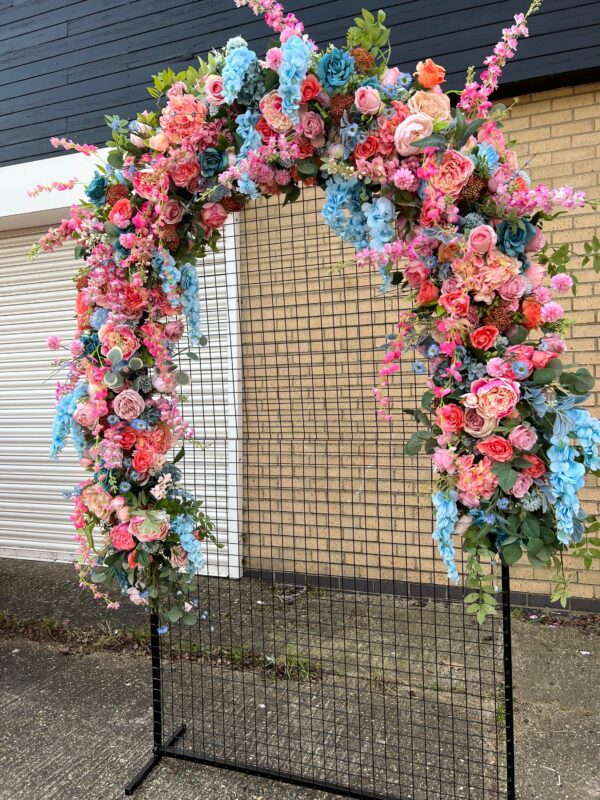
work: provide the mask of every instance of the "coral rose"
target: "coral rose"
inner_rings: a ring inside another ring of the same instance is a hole
[[[395,131],[394,140],[395,146],[398,153],[403,156],[409,156],[419,152],[419,148],[412,145],[412,143],[428,136],[433,132],[433,121],[428,115],[421,113],[417,113],[409,116],[400,123]]]
[[[478,328],[470,334],[470,339],[472,346],[476,349],[486,351],[492,348],[499,334],[499,330],[494,325],[489,325]]]
[[[135,450],[132,461],[132,466],[135,471],[141,474],[144,474],[149,471],[152,466],[154,459],[154,453],[149,450],[139,448]]]
[[[377,154],[379,147],[379,143],[376,137],[369,135],[363,142],[359,142],[354,151],[354,156],[357,158],[370,158],[376,154]]]
[[[130,420],[137,418],[144,410],[145,406],[145,402],[139,393],[131,389],[125,389],[113,399],[113,410],[121,419]]]
[[[121,198],[114,203],[109,213],[109,221],[113,224],[122,229],[127,228],[129,225],[133,211],[129,199],[125,198]]]
[[[119,435],[119,443],[122,449],[127,451],[131,450],[134,446],[136,442],[138,434],[133,428],[127,427]]]
[[[439,296],[439,288],[429,281],[423,281],[420,286],[416,299],[417,305],[427,305],[437,300]]]
[[[447,195],[455,196],[459,194],[469,179],[474,169],[474,165],[472,160],[458,151],[454,150],[445,150],[441,163],[436,174],[432,175],[429,181],[432,186],[439,191]]]
[[[321,84],[315,75],[309,74],[303,79],[301,86],[301,102],[305,103],[316,98],[321,91]]]
[[[542,477],[545,473],[547,468],[545,463],[539,456],[532,454],[524,454],[523,458],[530,462],[531,466],[522,470],[523,473],[536,479]]]
[[[509,461],[513,458],[514,452],[510,443],[500,435],[493,435],[488,438],[478,442],[475,449],[483,455],[487,455],[496,462],[505,462]]]
[[[425,89],[431,89],[445,81],[445,70],[442,66],[438,65],[430,58],[420,62],[416,65],[416,75],[420,85]]]
[[[369,86],[362,86],[356,90],[354,98],[354,103],[357,110],[360,114],[375,116],[381,108],[382,103],[379,92],[375,89]]]
[[[407,104],[409,110],[413,113],[423,113],[434,119],[448,121],[451,119],[450,98],[445,94],[441,92],[429,91],[417,91],[410,99]]]
[[[436,424],[440,427],[444,434],[450,434],[459,432],[464,427],[464,413],[461,407],[454,403],[450,403],[439,408],[436,413]]]
[[[535,369],[544,368],[548,365],[550,361],[557,357],[557,353],[546,351],[535,350],[532,354],[531,359],[532,365]]]
[[[468,315],[470,306],[470,299],[463,291],[454,291],[440,296],[439,302],[450,315],[459,318],[463,318]]]
[[[542,322],[541,313],[542,305],[531,297],[528,297],[523,300],[521,307],[521,312],[523,316],[523,323],[526,328],[530,330],[538,327]]]

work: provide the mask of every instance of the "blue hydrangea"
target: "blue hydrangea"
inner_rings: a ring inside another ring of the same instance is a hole
[[[227,52],[222,72],[223,88],[223,95],[226,102],[230,104],[234,102],[237,98],[243,83],[247,71],[249,67],[257,58],[256,53],[248,49],[245,45],[235,47]]]
[[[262,145],[262,140],[260,135],[256,129],[256,125],[261,115],[252,112],[248,110],[236,117],[236,132],[242,141],[239,153],[240,158],[245,157],[250,151],[258,149]]]
[[[56,405],[55,415],[52,427],[52,442],[50,452],[50,459],[57,459],[60,452],[64,449],[69,435],[72,431],[73,427],[73,415],[76,409],[78,400],[87,395],[88,391],[87,384],[79,384],[73,391],[62,396]]]
[[[279,84],[278,91],[282,99],[282,112],[296,123],[299,119],[298,111],[301,98],[301,84],[306,76],[312,51],[310,46],[301,38],[297,36],[291,36],[282,46],[283,59],[279,71]]]
[[[572,415],[574,423],[573,429],[576,433],[578,445],[582,452],[583,456],[583,462],[586,468],[591,471],[595,471],[600,470],[600,458],[598,453],[598,449],[600,444],[600,421],[590,415],[586,409],[577,408],[572,411]]]
[[[335,47],[323,55],[319,61],[317,68],[317,75],[322,85],[326,90],[331,91],[345,86],[353,75],[355,70],[355,62],[353,57],[346,51]]]
[[[362,210],[365,215],[370,247],[380,252],[384,249],[385,245],[393,241],[395,237],[395,206],[388,198],[380,197],[370,203],[362,204]],[[381,291],[385,292],[391,287],[391,276],[385,264],[379,268],[382,279]]]
[[[186,263],[181,268],[181,282],[182,292],[181,303],[186,317],[188,338],[191,346],[195,347],[200,345],[202,336],[200,322],[200,312],[199,283],[197,273],[195,268],[191,263]]]
[[[243,173],[237,183],[239,192],[253,199],[256,199],[261,195],[255,182],[250,179],[247,173]]]
[[[204,566],[205,562],[204,550],[201,544],[192,532],[196,529],[196,521],[191,515],[185,514],[180,514],[171,520],[171,528],[179,537],[182,546],[188,555],[188,573],[193,574]]]
[[[560,438],[554,435],[551,438],[552,445],[547,452],[550,463],[549,485],[554,499],[554,509],[557,527],[557,537],[561,543],[566,545],[579,541],[583,532],[582,521],[585,516],[581,508],[578,493],[584,486],[585,466],[577,460],[578,453],[576,448],[572,446],[567,438]]]
[[[452,537],[458,517],[457,496],[456,490],[451,490],[447,493],[440,491],[431,496],[435,510],[435,528],[433,534],[433,538],[437,543],[440,555],[447,569],[449,579],[458,585],[459,577],[455,562],[455,550]]]

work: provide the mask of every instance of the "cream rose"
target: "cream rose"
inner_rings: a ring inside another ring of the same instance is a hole
[[[419,152],[419,148],[414,147],[412,143],[428,136],[433,132],[433,123],[432,118],[423,113],[417,113],[409,116],[399,124],[396,130],[394,138],[395,146],[398,153],[403,156],[409,156]]]

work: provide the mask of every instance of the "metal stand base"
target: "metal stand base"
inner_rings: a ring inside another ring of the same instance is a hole
[[[178,728],[168,740],[159,748],[155,751],[153,755],[143,767],[126,786],[124,792],[126,796],[131,796],[160,762],[167,749],[172,747],[179,738],[184,735],[187,726],[184,724]]]

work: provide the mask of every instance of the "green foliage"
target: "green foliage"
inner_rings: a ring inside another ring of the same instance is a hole
[[[597,235],[593,235],[591,242],[585,242],[584,247],[585,255],[582,261],[582,266],[585,266],[591,262],[593,268],[596,273],[600,273],[600,241]]]
[[[379,10],[377,13],[377,19],[371,12],[366,9],[362,9],[362,16],[354,19],[355,25],[348,30],[347,37],[347,45],[350,50],[357,47],[362,47],[369,51],[376,58],[379,56],[383,57],[386,64],[389,57],[389,53],[385,57],[381,49],[389,45],[390,31],[384,24],[386,17],[385,11]]]
[[[479,624],[483,624],[487,617],[495,614],[497,609],[496,591],[493,574],[484,570],[482,561],[490,561],[494,559],[494,553],[483,545],[476,545],[469,555],[467,566],[467,578],[466,583],[467,587],[473,590],[464,597],[467,614],[475,616]]]

